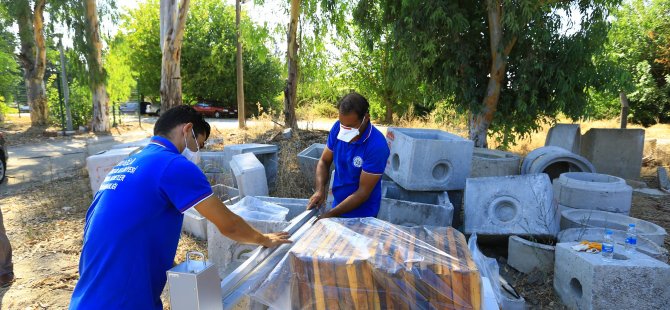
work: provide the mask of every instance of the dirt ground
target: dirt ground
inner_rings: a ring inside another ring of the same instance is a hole
[[[0,198],[0,205],[5,221],[5,226],[14,250],[14,257],[16,280],[11,286],[0,290],[0,309],[67,309],[71,294],[78,277],[78,261],[81,248],[84,218],[92,197],[86,172],[83,168],[79,175],[32,188]],[[293,139],[283,140],[278,129],[269,127],[238,131],[213,131],[212,140],[220,139],[225,142],[210,145],[210,149],[221,149],[227,144],[253,142],[278,144],[280,148],[280,169],[278,180],[279,187],[271,195],[279,197],[308,198],[311,186],[302,178],[298,168],[296,154],[313,143],[325,141],[326,131],[301,131]],[[523,275],[506,266],[504,257],[497,257],[500,263],[501,272],[527,301],[531,308],[563,308],[553,290],[551,274],[539,274]],[[658,224],[670,231],[670,195],[662,199],[634,194],[632,215]],[[182,235],[174,263],[181,263],[187,250],[198,250],[206,253],[206,242]],[[643,167],[643,179],[651,188],[656,186],[655,167]],[[22,136],[9,134],[8,140],[33,139],[39,140],[38,133],[22,133]],[[527,140],[519,144],[517,152],[524,153],[522,148],[530,148],[536,141]],[[166,310],[169,305],[164,293],[163,298]],[[666,241],[665,247],[670,250],[670,241]],[[129,127],[118,130],[129,130],[133,129]],[[670,130],[659,130],[667,134]]]

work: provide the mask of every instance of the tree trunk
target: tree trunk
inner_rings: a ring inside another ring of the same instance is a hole
[[[93,116],[91,124],[93,132],[105,132],[109,131],[109,127],[108,107],[109,99],[105,85],[105,74],[102,63],[102,44],[99,32],[99,23],[96,4],[95,0],[86,0],[84,3],[86,18],[86,31],[88,50],[87,61],[90,78],[90,86],[92,93]]]
[[[39,0],[35,2],[34,9],[31,10],[28,0],[22,0],[13,4],[16,5],[17,23],[19,27],[19,36],[21,44],[21,50],[19,56],[24,72],[24,77],[26,88],[27,100],[31,110],[31,126],[43,126],[47,124],[48,118],[48,108],[44,79],[46,59],[45,41],[43,29],[44,24],[43,13],[45,5],[45,0]]]
[[[160,5],[161,46],[162,54],[161,81],[160,89],[161,101],[161,111],[164,112],[171,108],[182,104],[182,87],[180,71],[180,66],[181,48],[187,14],[190,2],[189,0],[181,0],[178,7],[177,0],[161,0]]]
[[[286,87],[284,91],[284,106],[285,126],[290,128],[297,129],[297,121],[295,111],[296,107],[298,74],[298,46],[296,37],[300,8],[300,0],[291,0],[291,8],[289,29],[288,36],[288,75]]]
[[[386,112],[385,110],[385,123],[390,125],[393,121],[393,107],[395,104],[395,100],[394,100],[389,97],[385,97],[384,99]]]
[[[469,138],[474,142],[474,147],[488,147],[487,140],[488,129],[492,121],[497,108],[502,84],[505,76],[507,62],[507,58],[513,47],[516,41],[515,37],[502,49],[503,40],[502,13],[502,5],[500,0],[487,0],[489,32],[490,38],[491,65],[486,93],[480,111],[472,111],[469,122]]]
[[[236,37],[237,51],[236,55],[237,93],[238,117],[238,126],[240,129],[245,128],[245,107],[244,98],[243,75],[243,62],[242,55],[241,32],[240,22],[241,16],[241,0],[236,0],[236,30],[237,32]]]

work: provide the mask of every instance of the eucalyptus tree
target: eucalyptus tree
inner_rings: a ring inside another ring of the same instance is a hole
[[[180,67],[182,42],[190,3],[190,0],[160,0],[160,48],[162,52],[161,79],[160,89],[161,99],[161,110],[165,111],[172,107],[177,106],[182,104],[182,84]]]
[[[398,61],[402,63],[394,68],[420,76],[426,86],[440,90],[445,98],[451,97],[461,112],[469,113],[469,137],[479,147],[487,147],[488,133],[501,133],[497,137],[504,144],[510,144],[516,136],[538,129],[541,122],[555,118],[559,112],[576,119],[585,114],[588,87],[599,85],[593,58],[602,50],[607,35],[609,10],[620,1],[615,0],[565,1],[509,0],[484,0],[476,1],[454,0],[406,1],[397,0],[359,0],[356,5],[355,22],[372,35],[380,36],[380,29],[391,27],[392,38],[397,43]]]

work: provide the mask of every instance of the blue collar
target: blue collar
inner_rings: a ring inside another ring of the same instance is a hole
[[[150,141],[150,144],[154,144],[165,148],[168,150],[178,154],[180,154],[180,153],[175,145],[170,141],[166,138],[159,136],[153,136]]]

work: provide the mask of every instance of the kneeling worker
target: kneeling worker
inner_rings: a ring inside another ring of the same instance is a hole
[[[317,165],[315,181],[316,192],[311,196],[307,209],[322,206],[328,194],[328,185],[330,166],[334,161],[335,171],[332,190],[334,198],[332,206],[326,206],[326,212],[319,218],[338,217],[376,217],[380,208],[381,196],[381,178],[386,166],[390,151],[384,135],[370,123],[369,103],[362,95],[352,92],[341,99],[338,104],[339,118],[330,131],[327,141],[327,148],[325,148]]]

